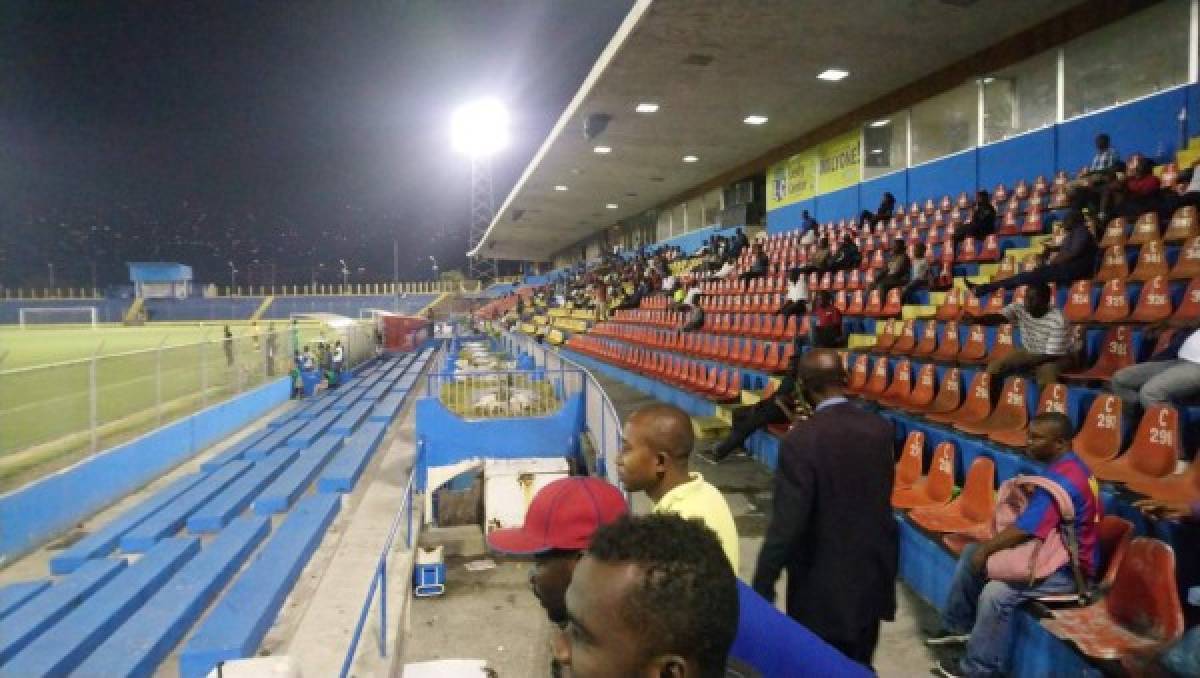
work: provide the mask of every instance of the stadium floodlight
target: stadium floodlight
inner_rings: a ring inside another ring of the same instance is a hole
[[[453,150],[472,157],[487,157],[506,147],[509,141],[509,116],[503,104],[495,99],[484,99],[461,106],[453,114],[451,120],[451,138]]]
[[[93,306],[85,307],[24,307],[19,309],[19,325],[22,330],[39,327],[71,325],[86,325],[95,330],[98,326],[97,315],[97,307]]]

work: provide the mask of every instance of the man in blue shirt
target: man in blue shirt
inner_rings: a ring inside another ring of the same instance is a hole
[[[1003,675],[1008,669],[1013,610],[1021,603],[1042,594],[1074,592],[1079,586],[1071,563],[1034,584],[987,579],[987,560],[993,554],[1019,545],[1030,539],[1047,539],[1063,521],[1058,507],[1047,491],[1038,489],[1015,523],[988,541],[967,546],[961,554],[942,617],[943,631],[928,639],[928,645],[967,645],[962,659],[944,659],[933,668],[934,674],[945,677]],[[1098,525],[1102,512],[1097,483],[1088,468],[1071,449],[1072,429],[1070,420],[1062,413],[1046,412],[1031,420],[1028,435],[1028,453],[1033,459],[1047,465],[1042,475],[1059,484],[1070,496],[1075,512],[1075,530],[1079,546],[1079,563],[1083,578],[1090,581],[1098,569]]]

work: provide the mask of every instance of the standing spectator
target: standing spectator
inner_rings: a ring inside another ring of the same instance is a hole
[[[858,268],[861,263],[861,252],[852,235],[848,232],[844,237],[841,245],[831,259],[829,266],[829,270],[834,271],[850,271]]]
[[[736,576],[721,554],[720,544],[711,531],[698,522],[665,515],[625,516],[598,529],[575,571],[566,594],[567,629],[556,637],[554,656],[572,678],[623,676],[719,677],[726,674],[728,654],[737,630],[739,605]]]
[[[895,614],[895,582],[898,560],[898,533],[890,502],[893,482],[893,428],[886,419],[851,404],[845,396],[846,376],[840,359],[835,351],[816,349],[801,357],[797,379],[802,395],[816,408],[810,419],[794,427],[782,441],[775,481],[772,515],[753,579],[754,590],[772,602],[781,570],[788,569],[786,612],[851,659],[870,666],[882,622]]]
[[[961,553],[942,616],[943,631],[926,640],[929,645],[952,645],[966,643],[966,651],[961,660],[944,659],[934,667],[934,674],[947,677],[1004,675],[1008,667],[1013,610],[1024,601],[1042,594],[1078,591],[1096,572],[1097,563],[1098,525],[1102,512],[1094,478],[1085,464],[1071,449],[1072,424],[1064,414],[1051,412],[1038,415],[1030,422],[1028,436],[1028,455],[1048,468],[1041,475],[1055,482],[1069,495],[1075,511],[1074,527],[1078,542],[1079,575],[1070,563],[1035,584],[988,579],[987,560],[993,554],[1018,546],[1031,539],[1045,540],[1058,530],[1063,521],[1059,508],[1050,494],[1042,489],[1036,489],[1026,508],[1013,524],[986,542],[968,545]]]
[[[797,403],[795,374],[797,366],[796,358],[793,358],[788,370],[772,396],[752,405],[737,407],[733,409],[731,430],[729,435],[712,450],[711,459],[714,463],[719,463],[744,445],[745,441],[755,432],[772,424],[793,423],[802,416]]]
[[[884,272],[875,280],[870,289],[880,291],[881,295],[886,296],[891,289],[904,286],[909,282],[911,267],[911,262],[908,256],[905,241],[898,239],[892,243],[885,266]]]
[[[748,270],[740,275],[741,281],[747,281],[765,276],[769,269],[769,259],[761,243],[755,243],[752,248],[752,261]]]
[[[1200,394],[1200,330],[1192,329],[1176,331],[1167,347],[1144,362],[1122,368],[1113,375],[1111,382],[1113,392],[1121,398],[1125,407],[1131,411],[1164,402],[1179,402]]]
[[[777,313],[783,315],[793,315],[802,316],[806,311],[809,298],[809,291],[806,278],[798,269],[791,269],[788,274],[788,283],[785,301]]]
[[[960,244],[965,238],[970,237],[980,240],[995,232],[996,210],[991,200],[989,192],[985,190],[979,190],[977,193],[970,220],[955,230],[953,241],[955,245]]]
[[[232,367],[234,363],[234,356],[233,337],[229,325],[225,325],[223,331],[223,336],[222,343],[228,367]]]
[[[1067,285],[1077,280],[1091,279],[1096,269],[1097,247],[1094,236],[1086,224],[1083,215],[1077,210],[1070,210],[1063,221],[1066,232],[1062,245],[1058,247],[1046,246],[1053,254],[1049,261],[1033,271],[1021,273],[998,281],[980,285],[976,285],[968,281],[965,285],[977,296],[981,296],[997,289],[1011,289],[1024,285],[1052,283]]]
[[[266,362],[266,374],[273,377],[275,373],[275,363],[277,351],[277,334],[273,321],[268,326],[266,342],[266,352],[265,356]]]
[[[296,317],[291,319],[290,328],[291,349],[293,353],[295,353],[301,350],[300,336],[298,324]]]
[[[344,349],[340,340],[337,340],[333,348],[332,357],[332,368],[338,382],[344,369]]]
[[[675,513],[689,519],[698,519],[716,533],[735,572],[738,565],[738,533],[728,506],[720,491],[705,481],[701,474],[689,471],[689,459],[694,446],[694,435],[689,415],[677,407],[663,403],[656,403],[634,411],[625,424],[621,450],[617,460],[618,475],[624,487],[631,492],[643,491],[654,503],[656,513]]]
[[[896,202],[893,194],[889,192],[885,192],[882,197],[880,204],[874,213],[863,210],[860,220],[860,224],[865,228],[874,228],[877,224],[891,219],[894,212]]]
[[[913,252],[910,281],[906,284],[901,294],[902,303],[913,303],[913,294],[919,290],[931,288],[933,280],[932,271],[927,254],[927,245],[923,242],[918,242],[913,247]]]
[[[811,326],[811,332],[810,343],[815,348],[831,348],[840,346],[844,341],[843,332],[842,314],[835,304],[832,294],[826,290],[817,293],[814,309],[814,321]]]
[[[1045,283],[1032,285],[1027,288],[1023,302],[1009,304],[998,314],[989,314],[979,317],[975,322],[982,324],[994,324],[1013,323],[1020,334],[1021,348],[1015,348],[1005,356],[987,363],[986,372],[992,376],[993,394],[999,393],[1002,378],[1010,374],[1033,369],[1040,389],[1058,381],[1059,374],[1068,364],[1071,345],[1070,330],[1061,310],[1050,306],[1051,290]]]

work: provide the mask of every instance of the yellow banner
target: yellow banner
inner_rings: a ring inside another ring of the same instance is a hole
[[[772,210],[813,197],[816,193],[817,149],[811,149],[770,166],[768,173],[768,182],[767,209]]]
[[[818,167],[817,190],[822,194],[850,187],[861,181],[861,159],[860,130],[856,130],[817,146]]]

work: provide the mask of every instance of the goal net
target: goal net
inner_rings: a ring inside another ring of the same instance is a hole
[[[74,325],[82,325],[89,326],[94,329],[97,325],[97,308],[93,306],[83,307],[28,307],[19,309],[19,316],[20,328],[25,329],[51,326]]]

